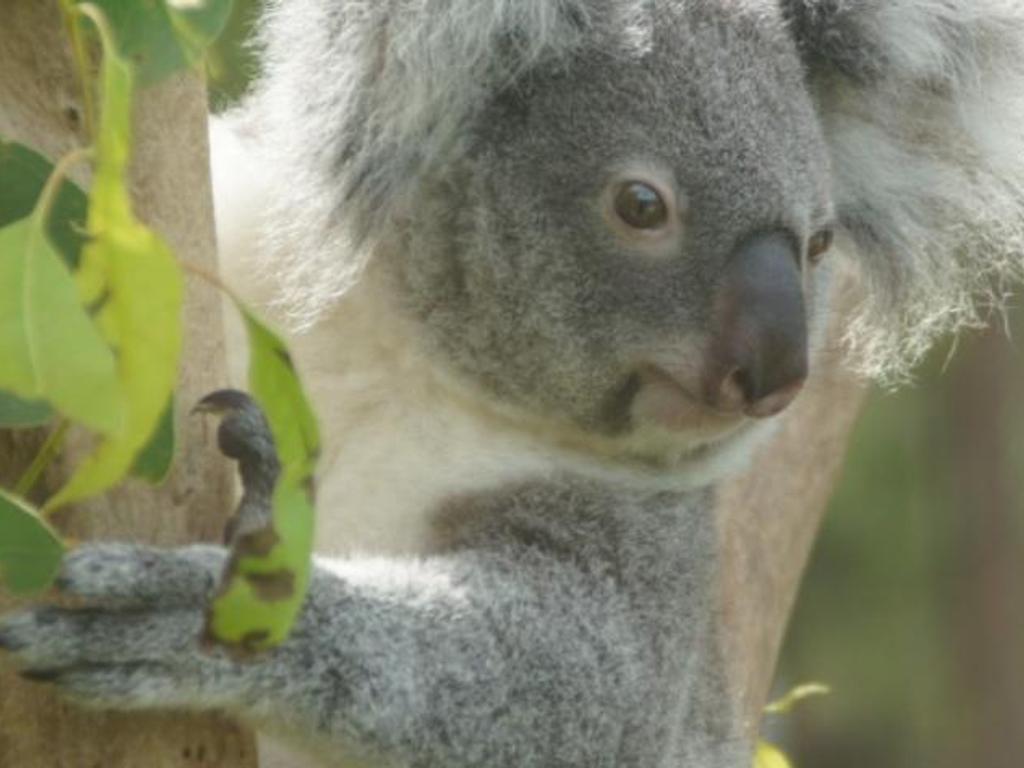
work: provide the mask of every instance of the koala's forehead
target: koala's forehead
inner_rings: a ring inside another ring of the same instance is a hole
[[[651,161],[670,166],[684,190],[735,201],[737,195],[760,191],[764,216],[779,216],[779,208],[827,206],[827,155],[794,43],[778,16],[776,5],[723,0],[719,2],[675,4],[673,12],[656,19],[649,45],[638,51],[596,45],[573,59],[526,78],[507,100],[500,130],[514,143],[528,142],[530,158],[544,155],[546,166],[556,172],[560,163],[578,164],[581,157],[589,157],[595,173],[606,173],[610,164]]]

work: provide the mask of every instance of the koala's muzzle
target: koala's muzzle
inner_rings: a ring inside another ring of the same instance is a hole
[[[781,232],[758,235],[746,242],[731,256],[714,300],[711,322],[711,338],[704,362],[702,393],[706,403],[720,411],[741,412],[751,417],[764,418],[777,414],[792,402],[802,387],[808,372],[808,330],[799,255],[791,238]]]

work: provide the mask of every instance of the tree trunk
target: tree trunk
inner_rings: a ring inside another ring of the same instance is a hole
[[[761,447],[750,470],[719,489],[717,511],[720,539],[720,635],[728,678],[739,721],[752,744],[757,735],[763,710],[770,691],[782,638],[819,525],[839,472],[849,435],[864,397],[864,386],[842,366],[841,336],[843,324],[858,296],[851,277],[842,275],[834,292],[832,323],[823,355],[800,397],[783,419],[777,435]]]
[[[61,533],[77,539],[116,538],[170,545],[218,538],[232,503],[232,469],[216,452],[212,425],[188,414],[196,399],[227,383],[220,299],[215,290],[190,279],[185,308],[185,361],[178,391],[177,414],[178,456],[170,478],[158,489],[135,482],[57,516]],[[87,713],[60,702],[50,691],[23,683],[11,672],[0,672],[0,767],[23,768],[163,768],[210,765],[226,768],[256,766],[252,735],[223,718],[170,715],[119,715]],[[207,155],[205,90],[199,77],[187,74],[141,93],[136,114],[136,146],[132,174],[132,192],[137,215],[164,235],[180,258],[215,271],[216,259]],[[56,0],[1,0],[0,17],[0,136],[29,145],[53,159],[86,142],[81,101]],[[25,466],[39,442],[37,431],[0,435],[0,478],[7,486]],[[46,477],[52,490],[87,450],[81,435],[69,441],[66,459]]]

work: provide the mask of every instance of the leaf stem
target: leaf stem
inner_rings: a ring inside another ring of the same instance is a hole
[[[92,86],[91,68],[86,44],[78,18],[79,14],[75,4],[74,0],[61,0],[60,4],[63,18],[71,44],[77,77],[81,91],[82,101],[86,131],[90,141],[94,142],[96,138],[96,117],[95,96]]]
[[[227,286],[216,272],[204,266],[185,260],[179,260],[179,264],[183,271],[201,279],[232,298],[236,298],[235,294]]]
[[[73,150],[60,159],[51,173],[40,195],[32,215],[38,220],[40,224],[44,224],[52,208],[63,181],[72,167],[90,158],[94,152],[90,146]]]
[[[797,704],[810,697],[827,695],[832,691],[829,687],[820,683],[809,683],[796,687],[780,699],[768,704],[763,711],[767,714],[782,714],[787,713]]]
[[[49,435],[30,465],[18,481],[15,487],[15,493],[25,499],[29,492],[35,487],[46,468],[50,465],[62,447],[70,426],[70,422],[63,418]]]
[[[77,14],[87,17],[96,27],[101,40],[104,53],[112,53],[116,51],[115,38],[112,30],[106,16],[100,8],[92,3],[84,2],[82,3],[73,4],[74,10]]]

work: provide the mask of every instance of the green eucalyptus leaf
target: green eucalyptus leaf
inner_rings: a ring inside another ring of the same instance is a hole
[[[231,10],[231,0],[87,0],[92,4],[100,8],[110,23],[117,46],[118,55],[137,67],[140,83],[147,86],[197,62],[223,29]]]
[[[271,428],[283,470],[283,478],[293,483],[308,482],[313,476],[320,449],[320,437],[315,415],[303,391],[299,377],[287,348],[280,338],[247,311],[242,310],[250,349],[249,384],[253,395],[263,409]]]
[[[35,427],[47,424],[54,416],[53,410],[45,401],[35,400],[25,400],[12,394],[0,391],[0,428],[11,429]]]
[[[232,11],[232,0],[166,0],[171,21],[177,33],[178,39],[188,59],[194,63],[203,57],[208,49],[219,37],[226,27]]]
[[[146,445],[138,455],[132,468],[132,474],[154,485],[162,483],[169,472],[173,463],[176,442],[175,433],[175,408],[172,400],[165,409],[157,428]]]
[[[65,547],[57,535],[30,505],[0,490],[0,581],[12,592],[19,595],[39,592],[50,586],[58,574]]]
[[[104,433],[112,433],[121,426],[123,413],[114,356],[83,307],[70,272],[47,239],[40,216],[35,215],[0,229],[0,362],[0,388],[24,399],[47,401],[72,420]]]
[[[282,470],[273,494],[271,523],[263,528],[249,532],[233,543],[232,556],[218,596],[213,602],[208,616],[207,633],[212,639],[242,653],[255,653],[284,642],[302,607],[310,577],[314,527],[314,489],[313,478],[320,447],[317,424],[290,357],[282,341],[240,306],[247,330],[250,349],[249,381],[253,396],[261,406],[270,425]]]
[[[80,294],[89,306],[94,307],[97,324],[110,346],[117,351],[117,374],[125,397],[125,413],[118,432],[108,435],[76,471],[67,485],[47,503],[47,510],[104,491],[121,480],[134,464],[139,453],[150,440],[170,400],[177,373],[182,341],[180,317],[184,283],[178,266],[166,243],[133,216],[126,181],[131,142],[131,120],[134,79],[132,65],[117,55],[105,29],[100,31],[105,50],[102,65],[102,110],[96,145],[96,163],[87,224],[90,240],[82,252],[81,266],[77,275]]]
[[[55,166],[40,154],[22,145],[0,139],[0,228],[29,216],[34,209],[47,180],[53,172]],[[70,268],[77,267],[80,251],[85,242],[84,229],[87,207],[87,198],[80,188],[72,182],[64,180],[51,205],[46,227],[49,238]]]

